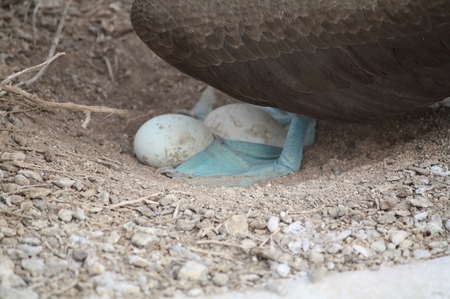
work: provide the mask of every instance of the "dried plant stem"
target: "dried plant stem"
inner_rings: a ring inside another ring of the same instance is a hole
[[[44,109],[49,108],[63,109],[75,111],[91,112],[98,113],[114,114],[123,117],[128,117],[128,110],[116,109],[103,106],[89,106],[77,104],[70,102],[61,103],[55,102],[51,102],[43,100],[36,96],[25,91],[19,87],[15,86],[4,86],[2,89],[8,92],[14,93],[22,96],[26,99],[34,103],[40,107]]]
[[[60,37],[63,29],[66,16],[71,3],[71,0],[66,3],[66,4],[65,8],[63,12],[54,38],[51,45],[48,56],[46,57],[49,59],[54,55],[57,45],[58,47]],[[47,64],[39,70],[39,72],[33,77],[29,80],[24,83],[27,87],[39,79],[44,73],[48,65],[49,64]]]

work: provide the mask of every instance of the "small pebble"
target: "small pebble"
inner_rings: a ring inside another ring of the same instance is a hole
[[[180,231],[190,231],[194,229],[197,225],[198,221],[195,221],[187,219],[178,219],[176,223],[176,229]]]
[[[69,210],[64,209],[60,209],[58,213],[58,217],[63,221],[65,222],[69,222],[71,221],[73,216],[73,212]]]
[[[280,218],[275,216],[271,216],[268,221],[267,224],[267,228],[271,233],[275,232],[278,228],[279,226]]]
[[[194,261],[187,261],[180,270],[178,274],[178,279],[183,280],[197,281],[203,279],[207,276],[208,272],[208,267],[205,265],[201,263]]]
[[[169,194],[165,196],[158,202],[163,206],[166,206],[171,204],[175,201],[178,200],[177,196],[176,196],[173,194]]]
[[[366,258],[370,256],[371,256],[371,255],[370,251],[366,248],[362,246],[358,245],[353,245],[353,249],[357,252],[364,256]]]
[[[386,243],[385,245],[384,241],[380,240],[381,241],[376,241],[371,244],[370,248],[376,252],[380,254],[386,251]]]
[[[331,254],[335,254],[343,249],[343,246],[337,243],[335,243],[331,244],[327,249],[327,252]]]
[[[25,243],[22,247],[22,250],[29,256],[35,256],[41,253],[43,249],[43,247],[39,245],[40,246],[34,246],[26,244]]]
[[[287,224],[291,224],[293,221],[291,216],[287,213],[283,211],[284,212],[280,212],[280,217],[281,221],[282,221]]]
[[[207,218],[213,218],[215,214],[216,213],[212,210],[207,210],[204,215],[206,219]]]
[[[82,191],[83,187],[84,189],[84,185],[81,181],[77,180],[73,185],[74,188],[78,191]]]
[[[257,219],[252,220],[249,225],[251,229],[265,229],[267,227],[267,223],[264,219],[260,218],[255,218]]]
[[[426,219],[426,218],[428,215],[428,211],[424,211],[426,212],[419,213],[414,215],[414,219],[418,221],[422,221],[422,220]]]
[[[324,260],[324,255],[318,252],[313,251],[313,252],[310,253],[308,257],[309,261],[313,263],[322,263]]]
[[[30,181],[23,175],[21,174],[19,174],[15,176],[14,183],[15,183],[20,186],[26,186],[30,185]]]
[[[0,233],[7,237],[12,237],[16,235],[16,231],[13,229],[6,227],[0,227]]]
[[[26,146],[28,142],[27,138],[26,138],[23,136],[18,135],[14,137],[14,141],[19,145],[22,146]]]
[[[248,225],[247,218],[245,215],[234,215],[229,218],[223,223],[225,229],[229,235],[235,235],[239,233],[241,233],[247,230],[248,229]]]
[[[38,276],[42,275],[45,269],[45,265],[43,260],[42,259],[32,258],[30,259],[24,259],[21,261],[21,265],[25,270],[29,271],[32,276]]]
[[[41,244],[41,240],[39,238],[35,237],[25,237],[23,238],[19,238],[19,242],[22,243],[36,246]]]
[[[336,166],[332,168],[332,172],[335,174],[339,174],[342,170],[343,169],[339,166]]]
[[[115,244],[120,240],[120,236],[118,232],[117,234],[117,231],[112,231],[110,234],[109,238],[108,238],[107,242],[111,244]]]
[[[219,286],[223,286],[227,284],[229,279],[227,274],[221,273],[217,273],[213,276],[212,280],[215,285]]]
[[[450,219],[448,219],[445,223],[445,228],[448,229],[446,230],[450,232]]]
[[[443,231],[443,225],[441,217],[439,214],[434,214],[428,222],[427,225],[427,231],[431,233],[432,235],[436,234],[444,232]]]
[[[89,275],[91,275],[93,276],[101,274],[105,272],[105,268],[104,265],[99,262],[97,257],[94,255],[88,255],[85,260],[84,263],[84,268],[88,271]]]
[[[345,230],[343,231],[336,236],[335,239],[337,241],[346,239],[347,237],[351,235],[351,230]]]
[[[275,268],[276,273],[281,277],[287,277],[290,273],[290,267],[286,264],[278,264]]]
[[[88,255],[88,252],[86,250],[78,249],[74,249],[73,252],[73,259],[81,262],[85,260]]]
[[[102,243],[102,248],[104,252],[113,252],[115,251],[115,247],[112,244],[108,243],[104,243],[103,245]]]
[[[203,294],[203,290],[200,288],[193,288],[189,290],[188,291],[186,294],[188,297],[197,297]]]
[[[399,231],[395,233],[392,236],[391,240],[393,244],[398,245],[404,240],[405,240],[408,235],[408,232],[404,231]]]
[[[53,182],[55,185],[61,188],[65,188],[72,187],[75,183],[77,181],[66,178],[64,178],[54,181]]]
[[[433,204],[423,197],[419,196],[417,196],[417,197],[409,200],[409,203],[413,206],[422,208],[426,208],[431,206]]]
[[[151,263],[150,261],[139,256],[134,255],[129,258],[129,263],[132,265],[137,266],[135,267],[145,268],[151,265]]]
[[[377,221],[382,224],[389,224],[395,222],[396,220],[395,216],[389,213],[385,213],[385,214],[379,217],[378,217]]]
[[[108,192],[104,191],[103,191],[98,194],[98,202],[99,202],[104,205],[108,205],[110,200],[109,201],[110,197],[110,194]]]
[[[331,271],[332,270],[335,268],[335,264],[332,262],[327,262],[329,263],[325,263],[327,264],[325,265],[327,269]]]
[[[138,233],[134,234],[131,240],[131,241],[135,246],[140,247],[144,247],[151,243],[155,243],[159,242],[159,238],[156,236],[151,234],[141,233]]]
[[[3,161],[21,161],[25,159],[26,157],[26,155],[24,153],[20,152],[8,153],[10,152],[3,152],[0,157],[0,160]]]
[[[23,175],[32,181],[33,181],[34,185],[36,183],[42,183],[43,181],[42,176],[38,173],[34,171],[25,169],[24,170],[20,170],[19,173]]]
[[[84,221],[86,218],[84,210],[78,207],[73,212],[72,214],[75,219],[82,221]]]
[[[68,262],[59,258],[55,257],[52,257],[47,260],[46,261],[46,270],[44,274],[44,276],[49,277],[51,277],[56,275],[60,273],[66,272],[68,268]]]

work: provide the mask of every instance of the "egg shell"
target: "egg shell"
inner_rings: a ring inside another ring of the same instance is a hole
[[[249,142],[279,147],[283,147],[287,134],[282,125],[276,121],[273,117],[259,108],[246,104],[232,104],[220,107],[211,112],[204,120],[205,125],[215,134],[225,139]]]
[[[160,167],[169,166],[176,167],[199,152],[205,149],[214,139],[212,132],[201,122],[193,118],[184,115],[176,114],[166,114],[151,119],[142,125],[136,134],[134,142],[135,153],[138,159],[144,164],[155,167]]]

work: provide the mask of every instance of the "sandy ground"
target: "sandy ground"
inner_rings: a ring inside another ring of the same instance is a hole
[[[450,197],[450,116],[448,108],[436,107],[414,114],[372,123],[352,124],[318,121],[316,143],[306,150],[301,171],[285,177],[262,182],[246,188],[205,188],[192,186],[154,173],[154,169],[140,164],[133,154],[133,136],[140,125],[153,116],[192,108],[205,85],[177,72],[150,52],[133,33],[129,20],[130,1],[72,1],[56,51],[63,51],[67,54],[53,62],[37,82],[19,87],[47,101],[101,106],[129,110],[129,118],[93,113],[86,129],[82,127],[86,117],[83,112],[40,107],[16,94],[2,92],[0,100],[0,298],[153,298],[185,295],[193,297],[259,288],[271,289],[272,283],[298,276],[314,281],[335,273],[412,263],[449,256]],[[0,79],[46,60],[64,8],[63,2],[42,0],[38,10],[33,2],[1,3],[0,14]],[[35,73],[29,73],[13,81],[13,85],[28,81]],[[221,104],[234,102],[222,95]]]

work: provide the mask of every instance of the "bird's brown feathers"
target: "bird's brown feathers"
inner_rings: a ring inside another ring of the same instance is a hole
[[[445,0],[321,0],[135,0],[132,7],[131,18],[134,29],[143,42],[157,54],[177,69],[222,91],[239,100],[256,104],[274,106],[290,112],[328,119],[347,120],[365,120],[381,118],[418,109],[450,96],[450,1]]]

